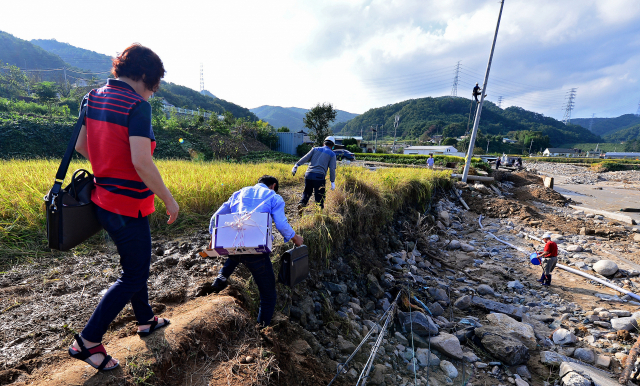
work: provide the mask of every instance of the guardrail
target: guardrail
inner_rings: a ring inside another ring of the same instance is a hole
[[[195,116],[196,115],[201,115],[205,118],[209,118],[213,116],[217,116],[217,118],[221,120],[224,119],[224,115],[218,115],[210,113],[193,110],[180,108],[172,106],[163,106],[163,111],[170,113],[175,113],[179,114]]]

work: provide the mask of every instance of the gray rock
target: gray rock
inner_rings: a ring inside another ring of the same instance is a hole
[[[516,368],[516,372],[519,376],[523,378],[530,379],[532,378],[532,376],[526,365],[521,365]]]
[[[565,385],[578,386],[588,385],[591,386],[620,386],[616,379],[610,378],[609,374],[593,367],[575,363],[565,362],[560,365],[560,375]],[[564,379],[571,374],[576,374],[581,376],[586,379],[591,379],[586,383],[579,383],[567,384]]]
[[[475,250],[475,249],[476,248],[471,245],[464,243],[460,243],[461,249],[465,252],[471,252]]]
[[[508,282],[507,286],[509,289],[513,289],[517,290],[525,288],[524,287],[524,285],[520,282],[517,280],[513,281]]]
[[[569,252],[582,252],[583,250],[583,248],[579,245],[569,245],[564,248]]]
[[[346,284],[340,283],[342,284],[338,284],[330,282],[324,282],[325,288],[327,288],[330,292],[334,293],[343,292],[347,292],[347,288]]]
[[[424,367],[429,366],[439,366],[441,361],[436,355],[432,353],[427,349],[422,348],[418,348],[416,351],[416,357],[420,365]]]
[[[443,307],[438,303],[436,301],[435,303],[431,303],[427,304],[428,307],[431,312],[432,315],[436,317],[439,316],[443,315],[444,311]]]
[[[356,347],[353,343],[349,341],[344,339],[342,336],[338,336],[336,343],[337,343],[337,347],[342,353],[346,353],[350,354],[354,351]]]
[[[406,312],[398,311],[398,316],[403,327],[406,332],[413,331],[413,333],[422,336],[434,336],[438,334],[438,329],[436,325],[433,321],[429,316],[425,316],[422,312],[414,312],[410,313]]]
[[[454,379],[458,376],[458,372],[454,365],[450,362],[445,360],[442,360],[439,365],[442,370],[449,378]]]
[[[336,297],[335,299],[337,304],[343,305],[347,304],[351,298],[348,294],[344,293],[339,293]]]
[[[616,263],[610,260],[601,260],[593,265],[593,269],[600,274],[605,276],[609,276],[614,274],[618,271],[618,267]]]
[[[517,320],[518,321],[522,321],[523,309],[522,307],[518,307],[497,302],[491,300],[485,299],[479,296],[472,296],[472,305],[486,309],[486,310],[505,314]]]
[[[448,248],[453,250],[460,249],[461,247],[461,243],[457,240],[450,240],[452,241],[448,244]]]
[[[537,345],[533,327],[527,324],[519,322],[504,314],[500,313],[488,314],[487,319],[491,324],[491,325],[496,327],[505,334],[520,341],[522,343],[530,350],[534,350]]]
[[[573,344],[577,342],[577,338],[574,334],[567,330],[562,328],[560,328],[553,333],[553,339],[554,343],[560,345]]]
[[[463,359],[463,352],[458,339],[453,335],[441,332],[438,336],[432,337],[429,339],[432,347],[437,350],[444,354],[457,359]]]
[[[507,334],[501,328],[493,326],[485,326],[475,329],[475,334],[480,340],[485,349],[490,352],[493,356],[509,366],[513,366],[523,364],[527,362],[530,356],[528,348],[523,343]]]
[[[495,294],[493,288],[485,284],[482,284],[478,286],[476,290],[478,294],[482,296],[489,295],[494,296]]]
[[[562,384],[565,386],[592,386],[593,384],[590,379],[588,379],[583,376],[579,374],[574,372],[571,372],[562,377]]]
[[[369,384],[373,385],[377,385],[377,386],[386,384],[385,383],[384,378],[384,376],[387,371],[387,366],[386,366],[382,364],[376,364],[374,367],[372,374],[368,381]]]
[[[471,296],[467,295],[461,296],[463,297],[458,298],[454,304],[455,307],[461,310],[465,310],[469,308],[471,305]]]
[[[429,295],[433,297],[436,301],[442,301],[446,303],[447,304],[449,304],[450,300],[445,290],[444,289],[431,287],[428,290]]]
[[[584,348],[577,348],[574,353],[573,356],[574,358],[584,362],[587,363],[591,364],[595,362],[595,355],[593,350]]]
[[[609,312],[619,317],[626,317],[631,316],[631,313],[629,311],[625,310],[610,310]]]
[[[638,324],[637,320],[640,316],[640,313],[635,313],[629,317],[623,317],[611,319],[610,322],[613,329],[617,331],[620,330],[634,331],[638,328]]]
[[[401,344],[405,346],[409,346],[409,342],[407,338],[399,332],[395,332],[394,336],[398,341]]]
[[[378,299],[382,298],[384,295],[384,291],[381,287],[376,277],[372,274],[368,274],[367,277],[367,282],[369,293]]]
[[[449,212],[443,210],[438,213],[438,216],[440,220],[444,225],[449,226],[450,226],[450,217]]]

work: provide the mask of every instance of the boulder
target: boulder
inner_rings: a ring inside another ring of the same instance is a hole
[[[574,352],[573,356],[574,358],[584,362],[587,363],[591,364],[595,362],[595,355],[593,350],[592,349],[582,348],[577,348]]]
[[[437,350],[444,354],[459,360],[463,358],[463,352],[458,339],[453,335],[441,332],[436,336],[430,338],[431,347]]]
[[[384,297],[384,291],[380,285],[376,277],[372,274],[368,274],[367,277],[368,287],[369,293],[378,299],[382,298],[383,295]]]
[[[372,374],[368,381],[369,384],[374,385],[385,385],[384,376],[387,371],[387,367],[383,364],[376,364],[373,369]]]
[[[505,333],[512,337],[517,339],[525,345],[528,349],[533,350],[535,349],[537,344],[536,341],[534,329],[530,325],[519,322],[512,318],[502,313],[487,314],[487,319],[493,326],[497,327]]]
[[[610,260],[601,260],[593,265],[593,269],[600,274],[604,276],[608,276],[613,275],[618,271],[618,267],[616,263]]]
[[[461,247],[461,243],[457,240],[450,240],[452,241],[448,244],[448,248],[453,250],[460,249]]]
[[[443,289],[439,288],[431,287],[428,290],[429,295],[435,299],[437,301],[442,301],[446,304],[448,305],[450,301],[449,297],[447,296],[447,292]]]
[[[523,308],[497,302],[491,300],[485,299],[479,296],[472,296],[472,305],[483,308],[489,311],[505,314],[517,320],[518,321],[522,321],[523,312]]]
[[[417,348],[416,351],[416,358],[421,366],[425,367],[428,366],[439,366],[441,361],[435,354],[431,353],[428,349],[422,348]]]
[[[610,322],[612,326],[616,331],[623,330],[630,331],[634,331],[638,328],[638,324],[637,319],[640,318],[640,313],[635,313],[629,317],[623,317],[611,319]]]
[[[464,243],[460,243],[461,249],[465,252],[470,252],[475,251],[475,247],[474,247],[471,245]]]
[[[498,359],[508,366],[514,366],[526,363],[530,357],[529,350],[524,344],[517,339],[512,337],[499,327],[493,326],[484,326],[475,329],[475,334],[480,340],[485,349]]]
[[[458,372],[456,368],[451,362],[444,360],[442,361],[441,361],[439,365],[442,370],[450,379],[454,379],[458,376]]]
[[[554,343],[560,345],[573,344],[577,342],[577,338],[574,334],[567,330],[562,328],[560,328],[553,333],[553,337],[552,338]]]
[[[581,364],[568,362],[563,362],[560,366],[560,376],[565,386],[620,386],[617,379],[612,379],[608,373],[597,369],[593,367]],[[570,379],[574,379],[573,383],[568,383]],[[579,377],[587,380],[587,382],[582,381]],[[570,378],[571,374],[575,377]]]
[[[469,308],[471,305],[471,296],[467,295],[461,296],[463,297],[458,298],[454,304],[455,307],[461,310],[465,310]]]
[[[489,295],[494,296],[494,292],[493,288],[488,285],[484,284],[482,284],[478,286],[476,290],[478,294],[482,296]]]
[[[438,334],[438,328],[431,318],[431,317],[425,315],[421,312],[412,312],[410,313],[406,312],[398,311],[398,315],[401,323],[403,327],[406,332],[413,331],[413,333],[422,336],[434,336]]]
[[[349,341],[344,339],[342,336],[338,336],[337,341],[337,348],[343,353],[350,354],[354,351],[356,347],[353,343]]]
[[[520,282],[517,280],[513,281],[508,282],[507,286],[509,289],[513,289],[517,290],[525,288],[524,287],[524,285]]]
[[[569,245],[564,248],[569,252],[582,252],[583,250],[583,248],[579,245]]]
[[[450,226],[450,217],[449,212],[443,210],[438,213],[438,216],[440,220],[444,225],[449,226]]]

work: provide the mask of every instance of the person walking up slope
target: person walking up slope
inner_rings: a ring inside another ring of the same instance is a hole
[[[307,162],[311,162],[305,174],[305,186],[298,208],[301,213],[303,207],[307,206],[309,200],[313,192],[316,202],[323,210],[326,194],[325,190],[327,169],[330,173],[331,190],[335,190],[335,184],[336,156],[332,149],[335,147],[335,140],[333,136],[329,136],[325,138],[323,147],[314,147],[293,166],[292,175],[296,174],[298,166]]]

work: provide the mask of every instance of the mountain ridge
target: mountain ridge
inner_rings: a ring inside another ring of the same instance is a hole
[[[285,126],[289,128],[291,131],[296,132],[301,130],[306,131],[303,121],[304,115],[310,110],[297,107],[286,107],[267,105],[263,105],[258,107],[250,109],[250,111],[257,115],[261,120],[269,122],[273,126],[277,128]],[[336,120],[331,124],[334,126],[340,123],[349,121],[360,114],[349,113],[343,110],[337,110]]]

